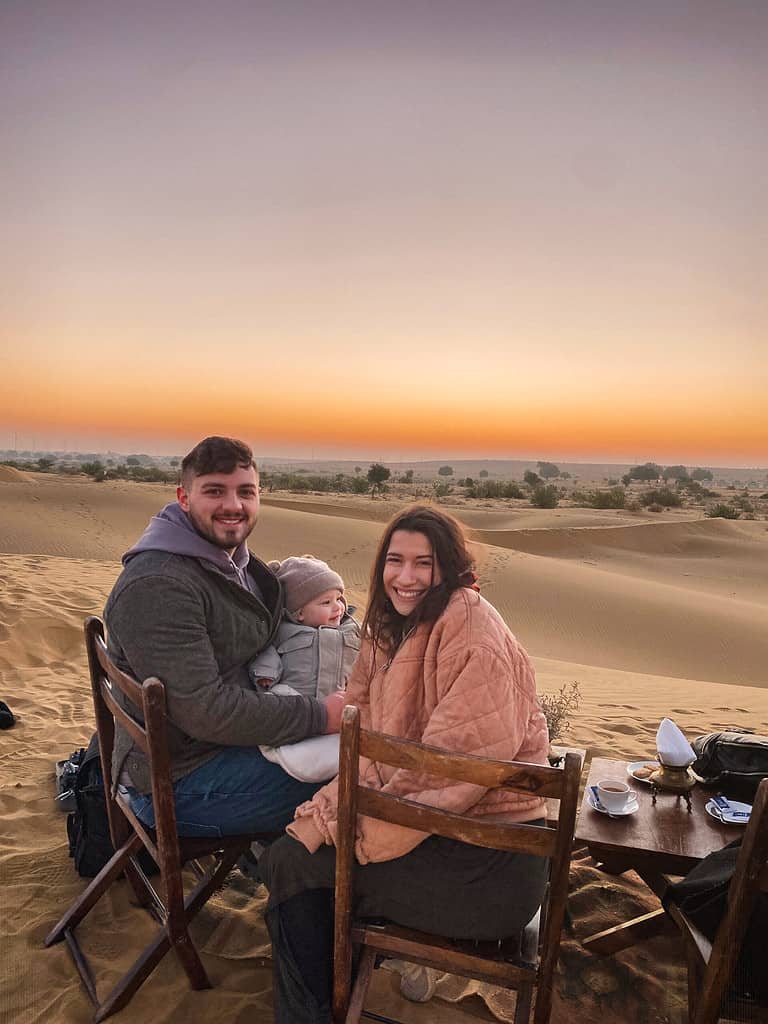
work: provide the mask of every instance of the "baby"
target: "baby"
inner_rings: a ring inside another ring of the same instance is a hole
[[[309,555],[268,563],[282,584],[286,611],[275,638],[274,644],[264,649],[248,667],[252,682],[280,694],[299,694],[322,698],[333,692],[343,689],[360,647],[360,627],[347,609],[342,578],[324,562]],[[303,781],[325,781],[338,773],[338,735],[312,737],[299,743],[260,749],[269,760],[279,764],[292,776]]]

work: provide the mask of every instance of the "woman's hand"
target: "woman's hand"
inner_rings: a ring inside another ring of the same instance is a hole
[[[346,694],[342,692],[334,692],[325,697],[323,702],[326,710],[327,720],[324,734],[340,733],[342,712],[346,704]]]

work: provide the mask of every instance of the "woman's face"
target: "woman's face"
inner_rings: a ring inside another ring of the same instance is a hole
[[[383,586],[388,598],[399,615],[408,616],[423,600],[431,588],[439,584],[442,579],[439,565],[434,557],[430,541],[423,533],[397,529],[392,535],[386,557],[383,572]]]

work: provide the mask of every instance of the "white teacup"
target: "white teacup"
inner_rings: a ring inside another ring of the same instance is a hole
[[[597,788],[600,801],[609,812],[616,813],[626,810],[636,799],[636,794],[626,782],[614,780],[599,781]]]

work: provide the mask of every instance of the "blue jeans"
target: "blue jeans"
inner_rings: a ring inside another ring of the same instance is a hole
[[[214,837],[282,830],[293,818],[295,807],[312,797],[323,783],[300,782],[289,775],[279,766],[265,759],[258,747],[232,747],[224,749],[212,759],[175,783],[174,792],[178,834],[185,836]],[[144,795],[129,789],[132,809],[144,824],[154,828],[155,818],[151,795]]]

